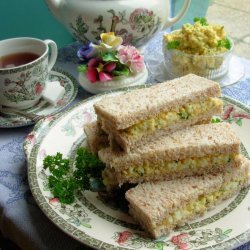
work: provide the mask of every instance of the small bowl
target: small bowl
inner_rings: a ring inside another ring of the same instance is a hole
[[[163,38],[163,51],[165,62],[165,67],[169,74],[173,77],[179,77],[191,73],[204,77],[215,80],[223,77],[228,73],[229,63],[232,56],[233,47],[234,47],[233,40],[229,39],[231,46],[230,50],[224,53],[217,54],[213,55],[196,55],[188,54],[179,50],[174,49],[169,51],[166,47],[167,43]]]
[[[148,76],[148,71],[146,67],[145,65],[143,71],[134,75],[120,77],[110,81],[104,82],[96,81],[98,82],[92,83],[86,78],[85,74],[80,72],[78,78],[80,86],[87,91],[93,94],[97,94],[121,88],[133,86],[138,85],[142,85],[146,83]]]

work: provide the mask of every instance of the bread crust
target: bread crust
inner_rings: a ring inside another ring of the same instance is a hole
[[[88,147],[93,154],[97,154],[100,149],[109,146],[108,136],[101,128],[100,124],[96,121],[95,121],[84,125],[84,131],[86,135],[86,138]]]
[[[121,152],[114,152],[111,148],[101,149],[98,153],[100,160],[104,162],[108,166],[117,170],[128,169],[131,165],[136,166],[147,165],[153,165],[168,161],[179,160],[192,157],[202,157],[208,155],[240,153],[240,141],[228,123],[215,123],[213,124],[207,124],[197,125],[181,130],[172,133],[167,136],[158,137],[144,145],[135,149],[128,154]]]
[[[141,226],[145,230],[154,238],[157,238],[167,234],[173,229],[171,226],[161,225],[162,220],[175,211],[176,209],[185,207],[190,201],[198,199],[199,195],[205,195],[217,190],[224,184],[238,177],[243,177],[243,182],[223,199],[231,197],[242,188],[248,185],[249,162],[246,158],[242,158],[241,166],[238,168],[232,168],[220,173],[197,177],[190,177],[170,181],[148,182],[140,184],[126,192],[125,196],[129,203],[130,208],[129,212],[132,216]],[[196,213],[182,221],[178,225],[184,224],[187,220],[195,218],[200,215]],[[220,198],[216,203],[221,202]]]
[[[221,96],[219,84],[215,82],[192,74],[169,81],[153,85],[149,88],[137,89],[115,97],[105,97],[100,101],[93,105],[97,115],[104,119],[109,120],[110,124],[117,130],[123,129],[127,128],[140,121],[153,117],[162,112],[166,112],[177,106],[182,106],[187,103],[200,101],[208,98],[209,97],[217,97]]]

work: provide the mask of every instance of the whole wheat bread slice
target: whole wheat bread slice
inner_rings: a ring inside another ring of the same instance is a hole
[[[209,175],[197,177],[187,177],[187,178],[169,181],[153,182],[149,182],[137,185],[136,187],[127,191],[125,196],[129,203],[129,211],[133,218],[140,224],[142,228],[150,234],[152,238],[157,238],[167,234],[176,226],[179,226],[200,215],[201,214],[193,212],[188,218],[179,221],[177,225],[163,225],[162,221],[178,209],[184,208],[190,201],[197,201],[200,195],[206,195],[218,190],[223,184],[242,177],[242,180],[238,186],[233,188],[229,193],[217,200],[217,203],[224,199],[231,197],[238,191],[249,184],[249,161],[244,158],[239,168],[235,168],[213,175]],[[209,210],[211,207],[207,206]]]
[[[102,130],[100,124],[96,121],[89,123],[84,126],[84,131],[86,135],[86,138],[88,146],[90,150],[93,154],[97,154],[100,149],[103,148],[108,147],[109,145],[108,135]]]
[[[144,145],[135,149],[128,154],[121,152],[115,152],[110,148],[101,149],[98,153],[100,160],[104,162],[107,166],[115,169],[115,171],[121,171],[130,167],[131,166],[139,166],[147,164],[150,165],[160,164],[167,161],[179,160],[192,157],[202,157],[207,155],[228,154],[238,154],[240,151],[240,141],[231,127],[230,124],[224,123],[215,123],[209,124],[195,125],[189,128],[177,131],[167,136],[158,137]]]
[[[105,97],[100,101],[94,104],[94,108],[97,115],[104,119],[108,120],[112,127],[118,130],[127,128],[140,121],[153,117],[162,112],[166,112],[178,106],[182,106],[187,103],[200,101],[212,97],[218,97],[222,95],[218,83],[215,82],[202,77],[197,76],[193,74],[190,74],[183,77],[162,83],[157,84],[147,88],[133,90],[122,95],[111,97]]]
[[[153,132],[144,134],[140,137],[135,137],[124,132],[120,130],[115,130],[110,126],[108,122],[102,121],[102,128],[109,136],[109,140],[110,144],[114,150],[119,146],[124,152],[128,153],[134,149],[146,144],[155,138],[161,137],[167,135],[172,132],[189,127],[190,126],[197,124],[209,123],[214,115],[222,113],[222,106],[219,106],[208,112],[187,120],[180,120],[174,124],[169,126],[158,129]]]

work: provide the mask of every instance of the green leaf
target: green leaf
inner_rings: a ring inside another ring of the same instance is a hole
[[[78,72],[86,73],[87,69],[87,64],[82,64],[77,67]]]
[[[123,76],[123,75],[127,76],[131,73],[130,72],[129,68],[125,68],[124,66],[124,68],[120,70],[116,70],[112,71],[112,75],[117,76]]]
[[[188,112],[182,112],[178,113],[180,119],[184,120],[188,120],[188,119],[190,115]]]
[[[105,165],[94,155],[87,150],[89,149],[84,148],[80,148],[77,150],[76,165],[75,163],[76,169],[74,172],[74,177],[77,182],[81,187],[84,190],[89,190],[91,186],[90,183],[90,177],[101,177],[102,170],[105,168]]]
[[[221,119],[219,118],[212,118],[211,123],[220,123],[221,121]]]
[[[207,20],[205,17],[200,18],[196,17],[192,20],[195,22],[200,22],[202,26],[207,26],[208,25]]]
[[[236,123],[238,126],[242,126],[242,118],[238,118],[236,121]]]
[[[222,233],[225,235],[227,235],[232,232],[232,229],[228,229]]]
[[[90,153],[87,149],[83,148],[79,148],[77,151],[76,164],[75,163],[76,169],[74,172],[70,171],[69,159],[64,159],[61,153],[58,153],[54,156],[48,156],[44,159],[43,164],[45,169],[49,169],[51,175],[48,176],[48,186],[52,194],[59,199],[61,203],[68,204],[72,203],[75,198],[75,194],[77,190],[81,190],[90,189],[90,178],[94,177],[101,178],[101,173],[105,166],[96,156]]]
[[[229,51],[231,48],[231,44],[229,39],[228,38],[224,38],[226,39],[220,40],[218,42],[217,47],[219,48],[220,47],[224,47],[228,49]]]
[[[164,246],[165,245],[161,242],[158,242],[156,245],[156,249],[159,250],[163,250]]]
[[[99,55],[101,55],[103,61],[106,62],[111,62],[109,61],[115,62],[119,61],[117,57],[116,58],[117,52],[118,51],[112,51],[108,52],[103,52]]]
[[[167,49],[171,50],[169,49],[175,49],[179,47],[180,45],[180,41],[171,41],[167,43]]]

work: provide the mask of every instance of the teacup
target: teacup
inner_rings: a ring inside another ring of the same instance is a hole
[[[49,77],[49,73],[56,62],[57,54],[57,46],[55,42],[51,40],[43,40],[25,37],[13,38],[0,41],[0,105],[1,105],[17,109],[26,109],[35,105],[40,99],[46,83]]]

